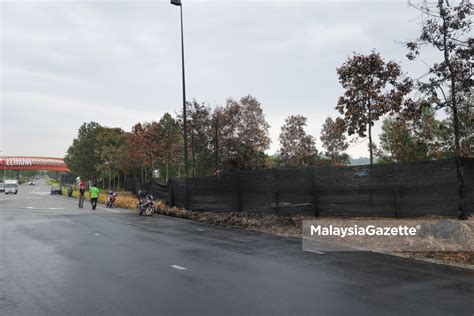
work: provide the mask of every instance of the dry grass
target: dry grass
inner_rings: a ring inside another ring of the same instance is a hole
[[[136,197],[132,194],[128,192],[120,192],[117,196],[115,201],[114,206],[122,208],[132,209],[136,207],[137,207],[138,201]],[[108,196],[107,192],[104,191],[99,193],[98,202],[104,204]],[[79,196],[79,191],[75,190],[72,194],[73,199],[74,198],[78,198]],[[85,199],[86,200],[90,200],[90,193],[86,191],[84,195]],[[67,196],[67,193],[64,189],[63,194],[63,195]]]

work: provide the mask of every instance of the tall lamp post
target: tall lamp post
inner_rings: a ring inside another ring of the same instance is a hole
[[[185,76],[184,53],[184,47],[183,24],[183,20],[182,7],[181,0],[171,0],[171,4],[180,7],[181,25],[181,41],[182,63],[182,76],[183,98],[183,125],[184,147],[184,160],[185,178],[189,177],[188,176],[188,167],[187,134],[187,126],[186,105],[186,101],[185,80]]]

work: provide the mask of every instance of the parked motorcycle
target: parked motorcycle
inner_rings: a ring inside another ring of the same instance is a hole
[[[140,197],[138,206],[139,214],[140,215],[152,216],[155,212],[155,208],[153,200],[153,196],[146,193],[144,197]]]
[[[118,196],[114,193],[110,194],[109,195],[105,202],[105,206],[108,208],[112,208],[113,205],[116,199],[116,196]]]

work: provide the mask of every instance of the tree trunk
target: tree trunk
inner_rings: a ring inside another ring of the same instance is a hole
[[[370,161],[370,165],[374,164],[373,163],[373,151],[372,141],[371,128],[372,130],[371,122],[372,124],[371,117],[371,107],[369,103],[368,108],[368,127],[369,145]]]
[[[453,119],[454,137],[456,156],[461,154],[460,148],[459,125],[459,121],[457,104],[456,95],[456,75],[453,68],[450,60],[450,56],[447,43],[447,39],[450,35],[446,23],[446,17],[447,13],[444,7],[444,0],[438,0],[438,4],[440,12],[441,17],[443,22],[442,29],[443,27],[443,46],[444,60],[448,68],[450,73],[451,85],[451,106],[453,113]]]
[[[111,174],[111,169],[109,166],[108,179],[109,177],[108,182],[108,189],[111,190],[112,181]]]
[[[452,94],[452,101],[453,105],[452,109],[453,113],[453,119],[454,137],[455,145],[456,155],[460,156],[461,154],[460,142],[459,127],[459,118],[458,114],[457,101],[455,100],[455,96],[456,95]],[[454,93],[454,80],[452,80],[452,90]]]
[[[374,164],[373,163],[373,149],[372,142],[371,129],[371,125],[369,122],[369,132],[368,130],[369,138],[369,145],[370,161],[370,165]]]
[[[151,170],[152,168],[151,172],[152,178],[153,180],[155,173],[154,175],[155,167],[155,163],[153,155],[152,157],[152,165]]]

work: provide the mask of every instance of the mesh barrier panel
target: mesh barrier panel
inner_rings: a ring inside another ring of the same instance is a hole
[[[460,199],[459,192],[460,182],[458,181],[456,169],[456,160],[441,160],[437,161],[431,161],[415,162],[395,165],[397,182],[401,185],[401,189],[397,197],[401,215],[412,216],[419,216],[432,214],[441,215],[457,215]]]
[[[156,182],[143,185],[126,183],[129,187],[133,186],[135,190],[144,189],[151,192],[156,197],[166,201],[171,205],[201,211],[240,211],[273,213],[308,212],[318,215],[410,217],[428,215],[445,215],[456,216],[460,214],[460,207],[466,211],[472,211],[474,204],[474,159],[453,159],[392,164],[384,164],[357,166],[321,166],[292,169],[277,169],[253,171],[240,171],[226,175],[187,179],[187,186],[183,180],[171,179],[169,184]],[[462,179],[464,183],[464,191],[462,189]]]
[[[278,202],[278,211],[283,213],[290,212],[316,212],[316,196],[315,175],[314,168],[303,168],[299,169],[289,169],[276,171],[277,190],[278,194],[277,196]]]
[[[238,173],[241,204],[242,210],[250,212],[260,212],[264,213],[267,212],[276,213],[278,210],[276,206],[277,200],[276,191],[277,191],[275,171],[273,170],[260,170],[258,171],[239,171]]]
[[[207,177],[191,179],[188,179],[188,202],[192,210],[226,211],[239,211],[239,203],[237,179],[236,175],[224,175],[226,176],[214,177]]]
[[[185,188],[185,184],[184,181],[181,181],[172,179],[171,181],[170,179],[170,195],[171,193],[170,201],[170,205],[180,207],[192,209],[192,206],[189,205],[186,200]]]
[[[154,181],[150,183],[150,189],[147,191],[152,194],[154,198],[162,200],[169,203],[170,194],[169,193],[169,185],[166,183],[162,183],[155,181]]]
[[[461,159],[465,190],[465,195],[462,204],[463,208],[472,212],[474,207],[474,159]]]

